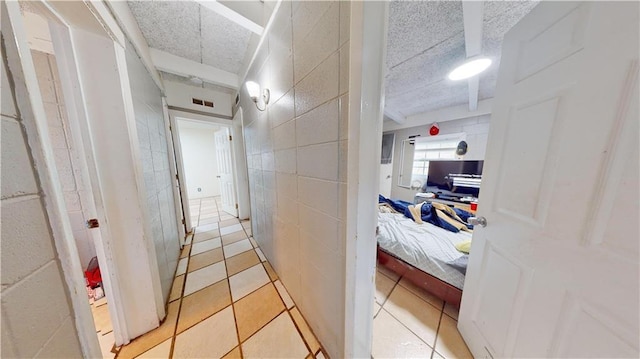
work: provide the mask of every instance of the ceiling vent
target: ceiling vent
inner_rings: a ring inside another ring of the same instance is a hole
[[[213,101],[209,101],[200,99],[192,98],[192,103],[196,105],[208,107],[213,108],[214,106],[214,105]]]

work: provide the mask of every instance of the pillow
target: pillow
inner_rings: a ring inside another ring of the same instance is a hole
[[[460,242],[454,246],[459,251],[463,253],[469,254],[471,243],[471,239]]]

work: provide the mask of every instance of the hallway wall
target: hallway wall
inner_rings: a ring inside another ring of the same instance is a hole
[[[215,141],[215,132],[220,129],[214,126],[209,129],[201,128],[190,128],[182,125],[186,123],[179,120],[178,122],[183,161],[184,165],[187,190],[189,199],[198,199],[208,197],[220,196],[220,181],[216,176],[219,174],[217,161]],[[196,190],[200,188],[200,193]]]
[[[33,118],[23,118],[16,109],[13,86],[9,84],[5,54],[2,55],[1,82],[1,141],[2,145],[1,172],[1,258],[1,309],[2,313],[1,350],[2,358],[49,357],[80,358],[82,354],[70,299],[51,231],[51,226],[45,209],[40,186],[24,126],[25,122],[33,121]],[[3,33],[6,20],[3,14]]]
[[[164,117],[162,103],[162,95],[129,41],[126,48],[126,60],[133,100],[137,133],[139,141],[139,151],[142,164],[148,208],[160,277],[164,302],[167,302],[173,279],[177,266],[180,250],[179,239],[173,193],[173,180],[170,168]]]
[[[284,283],[315,333],[332,357],[342,357],[344,353],[345,291],[345,225],[347,149],[349,33],[349,2],[282,2],[265,42],[260,49],[245,81],[252,80],[271,90],[271,100],[267,111],[259,112],[242,85],[240,100],[244,115],[244,127],[249,175],[252,226],[254,237]]]

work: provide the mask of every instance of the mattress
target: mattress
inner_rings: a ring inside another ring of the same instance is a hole
[[[378,213],[379,231],[377,238],[378,243],[381,248],[417,268],[460,289],[464,288],[464,274],[458,269],[447,263],[462,262],[467,255],[458,251],[455,247],[457,243],[471,239],[472,234],[467,232],[454,233],[438,227],[429,223],[418,224],[401,214],[395,213]]]

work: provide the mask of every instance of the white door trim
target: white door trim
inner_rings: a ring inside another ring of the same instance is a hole
[[[182,147],[179,134],[179,129],[177,125],[176,117],[171,109],[168,111],[169,117],[169,121],[171,128],[171,134],[173,141],[173,150],[175,154],[177,172],[179,179],[179,190],[181,198],[180,202],[182,207],[185,222],[186,234],[187,235],[193,231],[193,224],[191,220],[191,216],[189,203],[189,199],[186,186],[186,180],[184,166],[184,161],[182,153]],[[184,240],[186,242],[186,236]]]
[[[373,319],[371,314],[374,300],[374,284],[376,261],[376,242],[375,231],[377,220],[376,200],[379,188],[380,158],[384,101],[384,74],[386,63],[386,47],[388,16],[388,2],[351,2],[350,46],[349,121],[347,200],[346,243],[345,326],[344,357],[371,357]]]
[[[38,170],[37,173],[44,193],[43,197],[56,248],[60,261],[65,282],[68,288],[74,315],[75,324],[84,357],[101,357],[101,351],[99,346],[91,313],[86,295],[86,286],[71,225],[67,214],[62,190],[58,175],[52,146],[49,138],[48,124],[36,75],[18,2],[3,2],[6,6],[6,12],[13,34],[5,34],[6,45],[10,50],[6,54],[14,79],[22,77],[19,81],[15,81],[16,101],[23,116],[27,118],[32,117],[34,121],[23,121],[28,136],[29,144]]]
[[[179,178],[173,178],[174,176],[178,176],[178,170],[176,160],[176,154],[174,149],[171,119],[169,113],[166,97],[163,97],[162,100],[164,121],[165,125],[165,131],[167,143],[167,148],[169,156],[169,164],[172,174],[172,191],[174,199],[174,207],[177,226],[179,233],[180,246],[182,246],[186,238],[186,220],[184,210],[182,209],[182,205],[180,191],[180,186],[175,184],[177,180],[179,184],[180,182]]]
[[[236,193],[236,200],[238,204],[238,218],[242,220],[250,218],[249,182],[248,184],[248,170],[244,137],[242,129],[243,117],[243,110],[239,106],[237,111],[233,117],[232,124],[230,130],[233,137],[232,146],[232,160]]]

